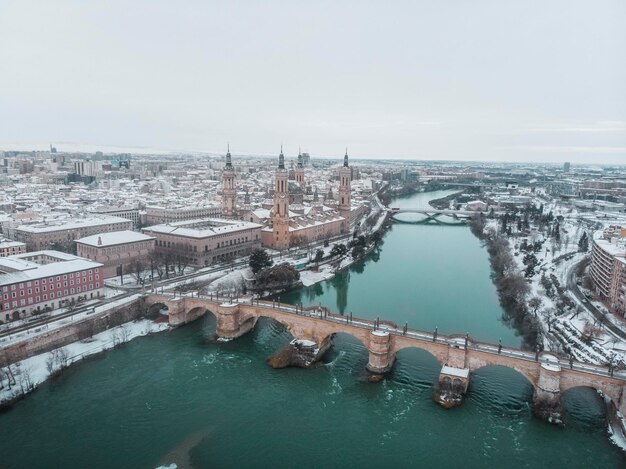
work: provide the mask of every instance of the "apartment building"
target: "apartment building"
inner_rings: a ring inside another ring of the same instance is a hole
[[[19,319],[40,311],[59,308],[78,301],[104,296],[104,281],[101,270],[102,264],[61,252],[45,250],[0,258],[0,290],[2,297],[0,304],[0,318],[4,321]]]
[[[590,272],[595,285],[596,292],[600,298],[612,312],[624,317],[626,313],[626,229],[613,226],[594,233]]]
[[[18,254],[25,253],[26,251],[26,247],[25,243],[4,239],[0,239],[0,257],[5,257]]]

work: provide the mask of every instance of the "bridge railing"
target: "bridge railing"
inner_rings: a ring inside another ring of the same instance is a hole
[[[291,314],[313,318],[372,331],[379,330],[400,337],[406,337],[423,342],[434,343],[464,348],[484,353],[508,357],[529,362],[548,363],[555,363],[548,360],[543,359],[536,353],[532,353],[488,343],[468,340],[466,344],[462,336],[452,337],[432,333],[408,327],[398,328],[380,322],[376,320],[371,320],[328,312],[323,306],[304,309],[303,305],[294,305],[272,301],[253,299],[243,299],[226,297],[220,299],[202,295],[190,295],[177,295],[197,298],[217,304],[221,304],[227,301],[237,304],[259,306],[274,309]],[[626,381],[626,371],[614,371],[613,375],[607,367],[574,361],[572,362],[551,352],[552,355],[557,355],[559,365],[564,368],[596,375],[612,377]]]

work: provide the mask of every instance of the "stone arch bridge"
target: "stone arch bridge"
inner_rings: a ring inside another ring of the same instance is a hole
[[[369,354],[367,369],[373,373],[382,374],[391,370],[397,353],[402,349],[412,347],[425,350],[434,356],[442,367],[438,385],[452,383],[466,391],[470,373],[486,366],[496,365],[512,368],[527,378],[534,388],[534,407],[550,411],[559,408],[560,394],[573,387],[591,387],[603,393],[610,402],[612,409],[626,415],[626,372],[611,372],[605,367],[569,361],[552,353],[534,353],[475,341],[466,336],[448,336],[397,326],[391,323],[334,314],[324,307],[304,308],[288,304],[250,299],[237,301],[200,296],[151,294],[146,297],[147,304],[152,306],[163,305],[169,309],[169,325],[180,326],[199,318],[208,311],[215,315],[217,321],[216,332],[220,338],[234,339],[250,331],[261,317],[271,318],[284,325],[296,339],[313,343],[318,359],[329,348],[334,333],[344,333],[353,336],[365,346]]]

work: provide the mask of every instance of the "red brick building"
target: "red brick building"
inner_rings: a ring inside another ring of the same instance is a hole
[[[104,280],[101,269],[102,264],[57,251],[39,251],[0,258],[0,290],[2,297],[0,304],[0,319],[6,321],[27,316],[47,308],[56,309],[77,301],[104,296]]]

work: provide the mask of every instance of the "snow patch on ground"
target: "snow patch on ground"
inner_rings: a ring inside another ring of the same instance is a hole
[[[150,320],[143,319],[124,324],[100,333],[87,340],[73,343],[61,348],[67,353],[67,365],[77,362],[88,356],[110,349],[122,343],[127,342],[135,338],[169,329],[168,323],[156,323]],[[51,373],[48,368],[47,363],[51,355],[50,353],[45,353],[20,361],[10,366],[15,374],[16,385],[9,390],[5,380],[5,387],[0,392],[0,403],[14,398],[21,394],[21,386],[27,387],[27,379],[35,388],[50,377]],[[52,373],[56,372],[59,366],[55,366]]]

